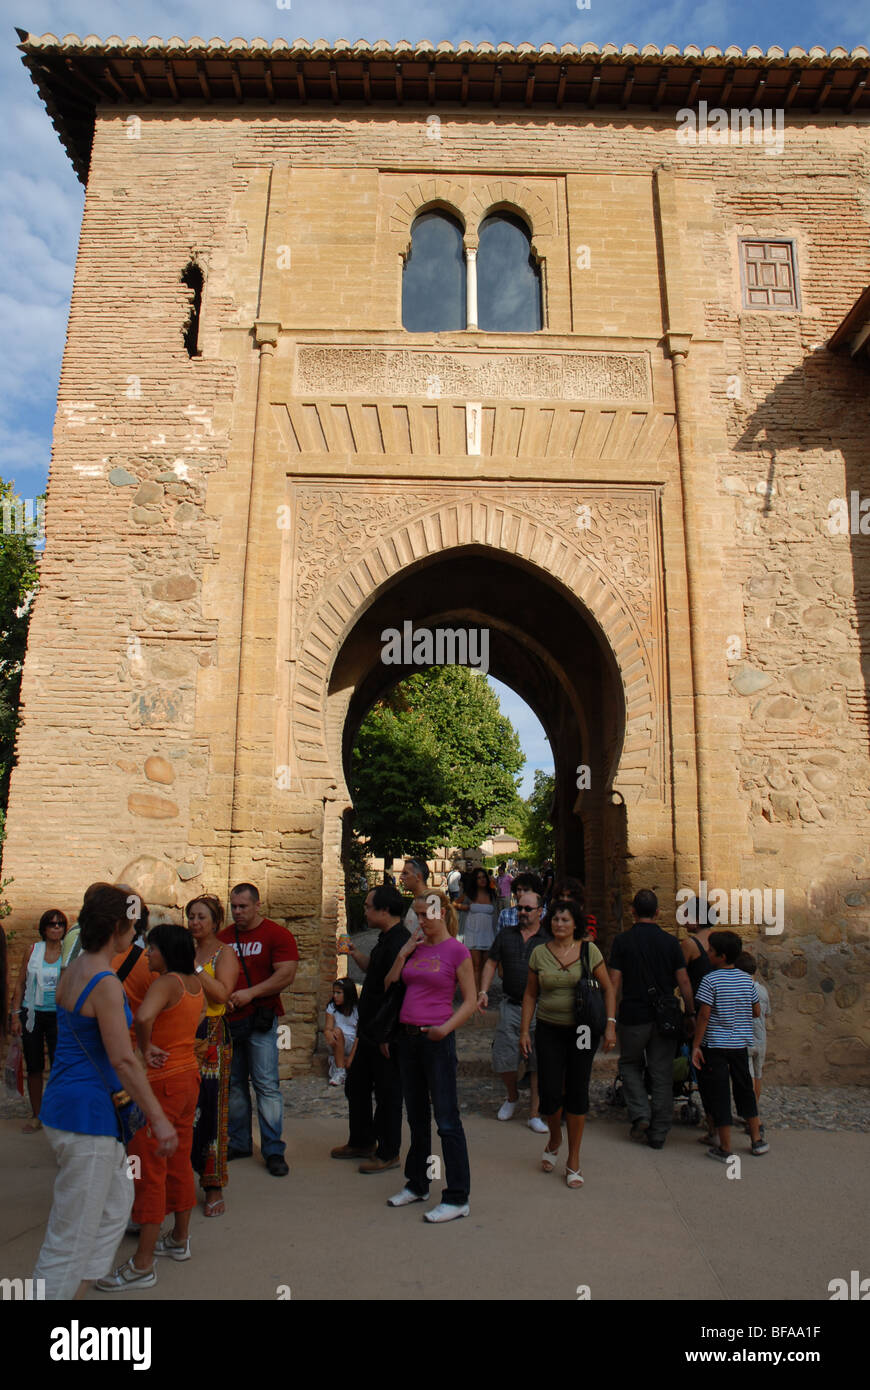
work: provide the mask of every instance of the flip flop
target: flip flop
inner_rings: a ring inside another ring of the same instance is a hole
[[[22,1132],[27,1133],[37,1132],[43,1128],[41,1121],[37,1117],[37,1119],[29,1121],[22,1126]]]
[[[208,1200],[204,1205],[204,1215],[207,1217],[215,1217],[225,1213],[225,1205],[223,1197]]]

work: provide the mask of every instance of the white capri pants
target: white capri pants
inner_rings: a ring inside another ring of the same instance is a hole
[[[59,1166],[45,1238],[32,1278],[45,1280],[45,1300],[72,1300],[81,1281],[102,1278],[111,1272],[116,1251],[128,1223],[134,1197],[134,1181],[130,1178],[125,1147],[114,1137],[81,1134],[44,1126],[44,1132],[54,1150]]]

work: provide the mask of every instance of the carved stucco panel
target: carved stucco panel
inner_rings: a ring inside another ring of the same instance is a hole
[[[615,783],[633,799],[660,800],[666,796],[663,609],[657,488],[653,487],[555,484],[545,486],[442,483],[434,485],[309,480],[291,485],[293,620],[291,626],[292,703],[296,745],[293,755],[310,776],[327,761],[325,718],[329,675],[344,638],[379,586],[422,556],[444,553],[460,545],[478,545],[520,556],[566,586],[587,608],[604,633],[625,681],[627,751]]]

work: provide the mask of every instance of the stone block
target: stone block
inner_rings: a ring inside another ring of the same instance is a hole
[[[151,781],[164,784],[172,784],[175,779],[175,773],[170,761],[158,755],[153,755],[145,761],[144,768],[146,777]]]
[[[131,793],[128,797],[128,808],[133,815],[149,819],[169,819],[179,817],[179,808],[175,803],[156,796],[143,793]]]

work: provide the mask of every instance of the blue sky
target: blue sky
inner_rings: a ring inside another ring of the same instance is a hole
[[[852,47],[870,43],[869,0],[830,0],[824,5],[803,0],[768,0],[763,6],[744,0],[677,0],[660,4],[629,0],[591,0],[589,9],[577,10],[577,0],[546,0],[531,7],[525,0],[479,0],[473,7],[461,0],[373,0],[294,0],[280,9],[276,0],[167,0],[141,0],[134,6],[114,0],[77,0],[68,4],[35,0],[0,0],[3,42],[0,46],[0,238],[5,254],[0,307],[0,478],[14,481],[21,498],[34,498],[45,488],[57,389],[84,194],[17,52],[16,25],[36,33],[159,36],[235,37],[418,40],[603,43],[728,45]],[[546,744],[527,722],[535,717],[518,709],[531,773]]]
[[[520,786],[521,795],[527,796],[533,788],[535,770],[539,768],[550,773],[555,769],[549,742],[539,721],[532,711],[511,688],[489,676],[488,682],[498,697],[502,713],[508,717],[519,735],[522,748],[526,758],[526,763],[522,771],[522,780]]]

